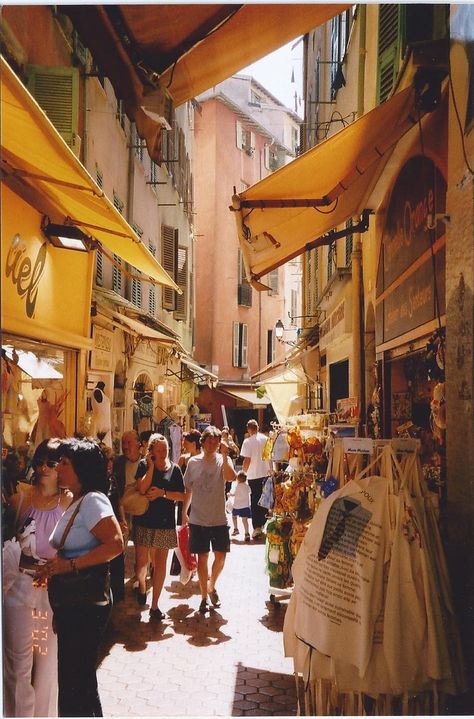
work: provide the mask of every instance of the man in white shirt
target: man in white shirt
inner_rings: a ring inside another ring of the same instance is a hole
[[[270,473],[271,469],[270,462],[262,459],[263,450],[267,440],[267,436],[259,432],[259,426],[256,420],[252,419],[247,422],[247,431],[249,435],[243,442],[240,454],[243,458],[243,462],[242,469],[247,475],[248,482],[251,489],[251,506],[253,533],[251,538],[255,539],[263,536],[263,526],[266,520],[266,509],[259,506],[258,504],[262,491],[263,485]]]

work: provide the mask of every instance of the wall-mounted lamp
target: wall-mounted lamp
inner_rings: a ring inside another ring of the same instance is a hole
[[[291,324],[294,324],[294,320],[299,319],[315,319],[315,323],[319,323],[320,321],[325,319],[326,315],[326,310],[318,309],[312,314],[305,315],[299,316],[291,316],[288,311],[288,316],[290,320]]]
[[[66,224],[63,225],[50,222],[48,217],[44,216],[41,228],[43,232],[48,239],[55,247],[79,251],[87,251],[95,246],[95,242],[77,227]]]
[[[294,346],[297,344],[297,341],[283,340],[283,333],[286,331],[293,331],[294,333],[294,328],[285,328],[280,318],[276,323],[274,328],[275,334],[276,339],[281,343],[283,343]]]
[[[156,391],[160,394],[164,394],[165,390],[165,388],[164,384],[160,383],[161,384],[156,385]]]

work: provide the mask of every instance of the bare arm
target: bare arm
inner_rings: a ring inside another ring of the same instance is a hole
[[[139,493],[145,495],[150,488],[152,481],[154,469],[154,463],[153,459],[149,453],[148,453],[146,457],[147,466],[147,470],[145,474],[142,478],[136,480],[136,488]]]
[[[187,488],[184,495],[182,514],[183,523],[189,523],[188,510],[191,502],[192,494],[192,489]]]
[[[242,467],[242,469],[246,474],[248,470],[250,465],[251,459],[250,457],[245,457],[243,460]]]

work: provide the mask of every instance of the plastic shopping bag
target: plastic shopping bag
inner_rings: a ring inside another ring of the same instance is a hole
[[[178,543],[178,547],[182,554],[184,562],[186,568],[191,571],[195,571],[197,567],[197,561],[195,555],[190,553],[189,548],[189,525],[183,525],[178,529],[177,533]]]

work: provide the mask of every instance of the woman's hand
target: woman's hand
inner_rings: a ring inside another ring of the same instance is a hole
[[[148,489],[148,490],[145,495],[148,500],[150,501],[154,501],[160,497],[163,497],[164,493],[164,491],[154,486],[153,486]]]
[[[57,556],[53,557],[55,558],[50,559],[44,564],[39,567],[35,575],[34,580],[40,584],[44,584],[47,579],[57,574],[64,574],[72,571],[70,560]]]
[[[153,456],[149,451],[146,455],[147,469],[149,469],[154,468],[154,458]]]

